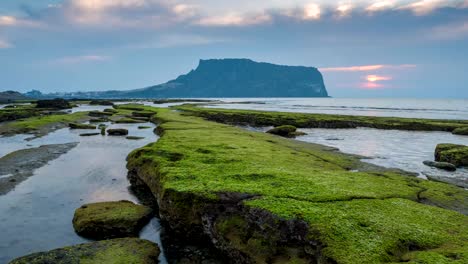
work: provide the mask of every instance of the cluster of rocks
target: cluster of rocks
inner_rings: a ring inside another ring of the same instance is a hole
[[[68,109],[72,108],[72,106],[68,100],[58,98],[57,99],[47,100],[38,100],[36,103],[36,108],[56,109]]]
[[[144,206],[135,204],[129,201],[117,201],[115,202],[106,202],[86,204],[76,210],[73,219],[73,226],[77,234],[86,238],[99,241],[74,246],[57,249],[47,252],[35,253],[12,261],[11,264],[16,264],[63,263],[91,263],[95,264],[108,263],[140,263],[144,264],[157,263],[160,252],[159,247],[154,243],[147,240],[137,238],[139,233],[143,226],[147,224],[153,216],[153,212],[151,208]]]
[[[435,150],[435,161],[424,161],[424,164],[428,166],[437,168],[449,171],[456,171],[457,167],[461,167],[468,166],[468,146],[462,145],[443,143],[445,144],[438,144]]]
[[[291,125],[281,125],[283,126],[278,126],[273,128],[273,129],[268,130],[267,133],[289,138],[293,138],[297,136],[305,135],[305,133],[299,131],[298,132],[296,127]]]

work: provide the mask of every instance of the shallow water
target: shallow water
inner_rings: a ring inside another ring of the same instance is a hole
[[[50,250],[55,248],[87,242],[88,241],[75,234],[72,225],[73,211],[85,203],[104,201],[123,200],[137,201],[136,197],[132,195],[128,189],[129,183],[127,179],[126,158],[131,151],[157,140],[152,129],[138,130],[137,126],[143,124],[119,124],[109,126],[129,129],[129,134],[133,136],[142,136],[146,139],[136,141],[128,140],[123,137],[100,136],[86,137],[79,137],[80,133],[89,132],[85,130],[77,130],[61,129],[46,136],[27,142],[23,140],[26,136],[22,135],[16,136],[8,146],[9,150],[5,151],[5,138],[1,138],[2,152],[45,144],[79,142],[78,146],[47,165],[35,171],[34,176],[18,185],[13,191],[0,197],[0,229],[2,233],[0,237],[0,263],[6,263],[13,258],[34,252]],[[142,230],[141,237],[160,243],[159,233],[161,228],[156,217]],[[164,255],[161,255],[161,262],[166,263]],[[156,127],[149,123],[144,125]]]
[[[455,172],[449,172],[442,170],[429,167],[422,163],[426,160],[434,160],[434,152],[435,148],[438,143],[451,143],[468,145],[468,137],[454,135],[450,133],[440,132],[424,132],[389,130],[382,130],[367,128],[360,128],[356,129],[299,129],[308,135],[297,137],[297,140],[320,144],[339,148],[342,152],[360,155],[372,158],[363,161],[386,167],[403,169],[407,171],[419,173],[422,176],[427,174],[432,175],[451,177],[459,177],[468,178],[468,168],[459,169]]]
[[[234,109],[263,110],[270,111],[335,114],[348,115],[381,116],[417,118],[444,119],[459,119],[468,120],[468,100],[442,99],[359,99],[333,98],[238,98],[234,99],[230,98],[219,98],[224,102],[231,102],[231,104],[211,104],[207,107]]]

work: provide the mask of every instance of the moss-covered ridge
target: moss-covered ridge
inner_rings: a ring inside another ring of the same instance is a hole
[[[177,109],[188,112],[192,115],[200,116],[213,121],[231,124],[240,124],[258,126],[271,126],[292,125],[301,128],[350,128],[365,127],[381,129],[414,130],[412,131],[443,131],[452,132],[455,130],[460,131],[468,129],[468,120],[447,120],[385,117],[360,116],[321,114],[300,113],[272,112],[249,110],[238,110],[224,109],[204,108],[191,105],[178,106]]]
[[[252,132],[164,109],[157,109],[156,119],[161,123],[158,129],[162,136],[158,142],[133,152],[128,158],[128,168],[149,186],[159,202],[161,218],[182,234],[204,233],[210,237],[217,247],[244,262],[300,261],[320,260],[324,263],[375,263],[387,261],[420,261],[424,263],[436,263],[439,258],[455,263],[468,260],[468,218],[454,211],[438,208],[427,204],[467,213],[468,194],[463,189],[445,184],[422,180],[362,163],[355,157],[334,151],[327,147],[285,139],[263,133]],[[289,232],[301,223],[305,223],[307,232],[302,237],[300,232]],[[269,249],[269,256],[262,255],[265,248]],[[261,221],[269,217],[273,219],[268,222]],[[155,108],[144,107],[148,112]]]

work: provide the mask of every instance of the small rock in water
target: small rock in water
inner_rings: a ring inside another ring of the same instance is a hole
[[[140,230],[150,219],[153,215],[152,209],[145,206],[135,204],[129,201],[120,201],[116,202],[105,202],[89,204],[84,205],[76,210],[73,220],[73,227],[78,234],[85,237],[93,239],[105,239],[123,237],[137,237]]]
[[[95,136],[101,134],[99,133],[82,133],[84,134],[80,134],[80,136]]]
[[[332,138],[327,138],[324,140],[330,141],[334,141],[345,140],[340,138],[330,137]]]
[[[425,164],[427,166],[436,168],[449,171],[456,171],[456,166],[450,163],[444,162],[425,161],[424,161],[423,164]]]
[[[131,136],[127,136],[126,139],[131,140],[140,140],[145,138],[143,137]]]
[[[9,182],[16,182],[18,180],[14,179],[10,179]]]
[[[107,131],[108,135],[115,136],[121,136],[128,135],[128,130],[126,129],[108,129]]]

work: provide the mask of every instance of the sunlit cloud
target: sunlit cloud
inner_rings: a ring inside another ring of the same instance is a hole
[[[384,0],[382,1],[378,1],[371,4],[365,8],[366,11],[372,13],[387,10],[391,9],[395,7],[395,1],[388,0]]]
[[[340,67],[336,67],[320,68],[320,71],[325,72],[357,72],[372,71],[384,69],[406,69],[418,67],[416,65],[412,64],[390,65],[380,64],[376,64],[378,65],[370,65],[356,66]]]
[[[303,20],[316,20],[320,19],[321,15],[321,9],[319,5],[317,4],[307,4],[304,8]]]
[[[387,81],[392,80],[392,77],[388,76],[371,75],[367,75],[365,78],[368,82],[372,82]]]
[[[220,16],[207,17],[203,18],[196,22],[196,24],[204,26],[245,26],[252,25],[261,24],[272,21],[272,17],[269,14],[263,13],[262,14],[244,15],[233,13]]]
[[[346,4],[339,4],[336,8],[336,13],[338,18],[348,17],[352,11],[354,6],[348,3],[344,3]]]
[[[99,62],[104,62],[110,60],[110,57],[106,56],[98,55],[82,55],[78,56],[70,56],[57,59],[53,60],[51,64],[66,65],[71,65],[84,63]]]
[[[1,15],[3,16],[0,16],[0,27],[4,26],[5,27],[13,27],[17,26],[32,27],[36,27],[41,26],[41,23],[40,23],[36,21],[32,21],[24,19],[21,19],[14,16],[5,15]]]
[[[412,11],[417,15],[421,16],[422,15],[426,15],[430,13],[439,8],[450,6],[454,6],[455,3],[449,2],[451,1],[441,0],[421,0],[401,7],[401,9],[408,9]]]

